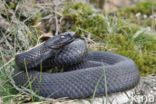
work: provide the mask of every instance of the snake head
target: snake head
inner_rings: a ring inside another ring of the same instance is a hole
[[[43,44],[47,47],[53,49],[58,49],[70,43],[74,40],[75,40],[75,32],[66,32],[62,33],[56,36],[50,38]]]

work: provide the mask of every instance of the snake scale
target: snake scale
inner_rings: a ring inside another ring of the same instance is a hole
[[[74,32],[66,32],[53,37],[49,39],[43,43],[25,52],[16,55],[15,60],[16,64],[18,68],[14,71],[15,75],[13,79],[14,79],[16,85],[20,86],[24,86],[30,88],[30,81],[31,83],[31,89],[39,95],[44,97],[51,98],[60,98],[64,97],[72,99],[79,98],[86,98],[92,96],[93,94],[96,96],[101,96],[107,94],[119,92],[128,90],[134,87],[138,84],[140,78],[138,70],[135,63],[130,59],[124,56],[119,55],[111,52],[88,51],[85,39],[77,38]],[[46,71],[50,69],[55,67],[59,68],[64,70],[62,72],[50,73]]]

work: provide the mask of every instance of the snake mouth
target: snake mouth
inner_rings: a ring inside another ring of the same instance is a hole
[[[47,40],[44,44],[45,46],[51,49],[58,49],[63,47],[72,42],[76,39],[75,36],[75,32],[66,32],[62,33]]]

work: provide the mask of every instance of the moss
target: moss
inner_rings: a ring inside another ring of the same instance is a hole
[[[156,12],[156,2],[141,2],[137,4],[130,7],[129,7],[122,9],[117,13],[120,15],[128,17],[127,16],[129,17],[136,14],[137,13],[145,14],[149,16],[150,14],[151,16],[151,14]]]
[[[156,44],[156,41],[152,41],[147,39],[146,42],[140,43],[139,44],[137,43],[139,40],[138,41],[134,41],[128,37],[124,37],[126,36],[122,34],[115,34],[117,35],[108,36],[106,40],[109,40],[109,47],[114,48],[116,48],[115,52],[117,52],[118,53],[126,56],[129,57],[134,60],[139,68],[140,71],[142,75],[152,74],[156,74],[156,69],[155,71],[156,63],[156,59],[154,54],[152,54],[156,49],[156,47],[153,45],[151,44]],[[142,40],[141,38],[140,41]]]
[[[106,33],[121,33],[126,34],[126,33],[130,34],[134,34],[139,28],[140,27],[136,24],[129,23],[129,21],[121,18],[117,18],[110,16],[104,16],[103,14],[99,13],[98,13],[92,9],[89,5],[81,3],[78,3],[74,5],[68,5],[68,7],[64,10],[63,15],[64,13],[64,21],[65,21],[62,27],[63,27],[62,31],[67,31],[69,29],[75,31],[79,31],[79,33],[82,33],[87,32],[91,33],[94,38],[104,38]],[[70,28],[65,28],[68,27]],[[70,27],[69,25],[70,23]],[[117,27],[119,28],[116,28]]]
[[[88,4],[78,3],[77,4],[68,6],[69,7],[64,10],[64,17],[65,23],[62,25],[65,25],[69,23],[72,23],[70,27],[68,28],[74,31],[82,31],[82,29],[87,32],[91,32],[93,34],[98,34],[100,35],[106,32],[106,27],[104,23],[104,16],[101,14],[96,14],[96,13]],[[65,27],[67,27],[66,25]],[[67,30],[66,28],[65,30]],[[93,31],[90,31],[91,30]]]
[[[154,2],[150,2],[149,1],[145,2],[141,2],[135,5],[123,8],[122,8],[116,12],[117,16],[119,17],[123,17],[128,19],[133,23],[137,24],[141,26],[147,27],[148,26],[154,28],[152,29],[156,29],[156,23],[154,19],[155,18],[150,18],[151,15],[156,13],[156,2],[152,1]],[[139,13],[138,18],[136,15]]]
[[[91,6],[87,4],[82,3],[80,2],[81,3],[71,4],[66,4],[70,6],[67,6],[67,7],[64,12],[65,15],[69,15],[69,13],[75,15],[79,15],[84,16],[89,15],[93,13],[93,8],[91,8]]]
[[[156,75],[156,71],[154,69],[156,66],[155,64],[156,60],[153,54],[152,54],[155,50],[156,48],[151,44],[156,44],[155,41],[154,35],[149,35],[155,33],[141,33],[138,37],[134,39],[134,36],[137,32],[142,31],[142,25],[139,24],[135,21],[130,18],[129,19],[125,19],[120,17],[104,16],[104,15],[93,10],[89,5],[81,3],[77,3],[79,4],[69,5],[64,11],[64,22],[63,26],[67,28],[66,24],[71,25],[68,29],[64,27],[63,31],[67,31],[69,29],[75,31],[78,31],[79,34],[90,33],[93,40],[94,40],[103,44],[107,44],[108,49],[104,48],[99,48],[99,50],[103,50],[103,51],[111,49],[115,49],[114,51],[117,53],[124,55],[134,60],[139,68],[140,71],[142,75],[152,74],[155,73]],[[147,3],[147,5],[143,3],[139,4],[136,5],[140,8],[133,11],[136,13],[140,11],[143,7],[142,8],[141,4],[146,5],[145,10],[150,4]],[[147,11],[142,12],[145,13],[149,11]],[[131,13],[133,10],[130,9]]]

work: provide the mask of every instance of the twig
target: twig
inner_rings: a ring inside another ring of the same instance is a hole
[[[95,44],[96,42],[94,40],[84,37],[83,38],[88,42],[86,43],[91,43]]]
[[[0,67],[0,71],[2,69],[14,60],[14,58],[10,59],[7,63]]]
[[[4,42],[11,34],[10,32],[7,34],[3,33],[1,34],[6,34],[2,36],[5,37],[0,40],[0,44]]]
[[[57,14],[54,12],[55,25],[55,36],[58,35],[59,27],[58,23]],[[54,11],[56,11],[56,4],[54,7]]]

